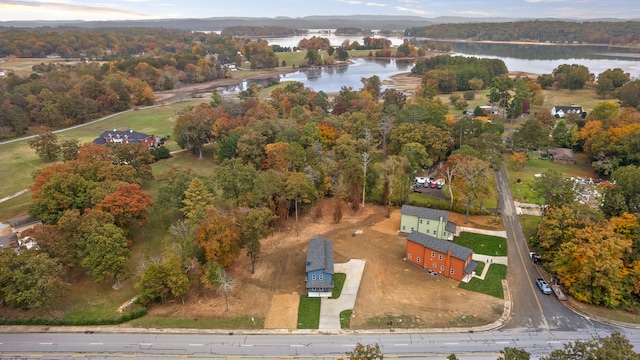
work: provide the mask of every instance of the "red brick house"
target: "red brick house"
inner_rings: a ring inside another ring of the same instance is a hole
[[[426,270],[460,281],[467,282],[471,280],[474,271],[478,264],[476,261],[472,260],[473,250],[456,244],[446,240],[442,240],[429,235],[423,234],[415,231],[407,236],[407,244],[405,260],[421,267]]]
[[[109,143],[114,143],[131,144],[140,143],[146,145],[148,149],[160,145],[160,138],[153,135],[149,135],[131,130],[119,131],[114,128],[111,132],[110,130],[104,132],[97,138],[93,142],[97,144],[102,145]]]

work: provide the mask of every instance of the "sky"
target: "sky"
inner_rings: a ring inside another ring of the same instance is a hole
[[[25,20],[130,20],[172,18],[245,17],[299,17],[317,15],[410,15],[431,18],[441,16],[490,17],[563,18],[582,19],[603,18],[640,19],[640,1],[636,0],[386,0],[363,1],[359,0],[208,0],[203,1],[191,0],[104,0],[100,2],[81,0],[0,0],[0,21]]]

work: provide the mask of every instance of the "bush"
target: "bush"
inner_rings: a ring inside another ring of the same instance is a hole
[[[449,96],[450,103],[453,105],[455,105],[457,101],[461,99],[460,95],[456,94],[453,94]]]
[[[171,157],[170,152],[170,151],[167,147],[163,146],[158,146],[160,147],[150,149],[150,153],[154,156],[154,160],[157,161]]]
[[[457,99],[459,100],[456,100],[454,105],[456,109],[461,110],[465,109],[469,106],[468,105],[467,101],[461,98]]]
[[[475,92],[471,91],[465,91],[463,95],[464,99],[469,101],[470,100],[474,100],[475,96]]]

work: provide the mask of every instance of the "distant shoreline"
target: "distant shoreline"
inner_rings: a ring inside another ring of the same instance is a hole
[[[482,40],[449,39],[440,39],[420,37],[414,37],[413,39],[424,41],[452,42],[459,43],[470,43],[493,44],[501,44],[524,45],[554,46],[593,46],[612,47],[632,49],[640,49],[640,45],[614,45],[610,44],[588,43],[555,43],[547,42],[525,41],[504,41]]]

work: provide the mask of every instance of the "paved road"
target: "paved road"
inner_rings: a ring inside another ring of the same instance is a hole
[[[74,334],[54,333],[0,334],[0,358],[70,358],[81,357],[110,359],[131,358],[212,358],[273,359],[292,358],[335,359],[344,356],[345,352],[352,350],[357,343],[370,344],[379,343],[386,358],[401,357],[405,359],[442,359],[453,352],[463,360],[480,359],[496,359],[500,350],[509,347],[522,348],[532,354],[532,359],[537,359],[562,346],[567,341],[586,340],[596,336],[609,336],[608,332],[591,330],[579,331],[550,331],[528,332],[510,330],[475,333],[424,333],[402,334],[385,332],[364,334],[355,333],[347,335],[311,335],[291,334],[287,335],[211,334],[203,330],[195,334],[96,334],[78,333]],[[640,347],[640,331],[622,331],[635,347]]]
[[[553,295],[543,295],[534,283],[535,279],[541,276],[537,269],[530,259],[527,245],[514,204],[504,165],[496,175],[497,188],[500,195],[500,206],[507,235],[509,264],[507,272],[507,278],[511,291],[513,303],[511,319],[506,328],[558,330],[566,331],[584,329],[612,329],[611,326],[592,321],[575,313],[569,309]]]

